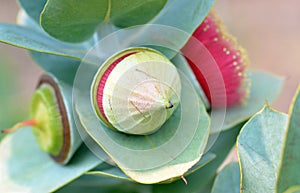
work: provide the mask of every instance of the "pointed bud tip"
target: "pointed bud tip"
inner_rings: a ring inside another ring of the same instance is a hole
[[[171,101],[167,101],[169,102],[166,104],[166,109],[170,109],[174,107],[174,106]]]

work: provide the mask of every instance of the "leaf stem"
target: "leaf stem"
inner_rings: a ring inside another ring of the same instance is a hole
[[[2,133],[6,133],[6,134],[15,132],[15,131],[24,126],[31,126],[36,124],[36,121],[34,120],[29,120],[27,121],[21,122],[16,124],[11,128],[2,130]]]

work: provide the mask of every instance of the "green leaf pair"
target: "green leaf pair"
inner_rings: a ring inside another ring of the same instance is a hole
[[[238,139],[237,146],[238,144],[238,153],[241,165],[242,187],[243,192],[275,192],[276,182],[278,177],[278,173],[281,156],[281,152],[283,145],[284,136],[286,132],[287,115],[274,111],[267,106],[265,106],[263,110],[251,118],[249,122],[245,124]]]
[[[239,164],[236,162],[232,162],[224,168],[222,170],[216,177],[212,188],[211,193],[240,193],[239,182],[240,184],[240,173]]]
[[[32,2],[27,0],[21,0],[20,3],[25,11],[29,15],[30,19],[25,19],[19,18],[20,21],[25,20],[25,27],[23,27],[7,24],[0,24],[0,41],[9,44],[19,47],[34,51],[62,56],[64,56],[78,60],[82,60],[84,57],[88,49],[92,47],[94,39],[81,43],[70,43],[62,42],[51,37],[42,30],[40,28],[37,24],[38,20],[38,16],[43,5],[43,3],[33,7]],[[169,40],[179,50],[185,44],[189,37],[199,25],[207,14],[214,1],[193,0],[193,1],[187,3],[180,0],[169,0],[160,13],[153,18],[149,24],[153,24],[160,25],[165,27],[170,26],[177,30],[181,30],[183,33],[182,37],[176,37],[171,36]],[[130,34],[130,36],[124,37],[128,39],[122,39],[123,42],[130,42],[128,46],[136,46],[138,39],[136,36],[140,36],[144,38],[155,39],[157,42],[161,41],[156,39],[160,32],[156,30],[156,34],[147,33],[143,36],[139,34]],[[52,17],[59,17],[53,21],[62,23],[60,24],[67,28],[71,25],[62,21],[71,19],[73,24],[77,22],[72,15],[72,14],[67,17],[63,17],[64,13],[60,16],[55,14],[50,14],[49,17],[53,19]],[[82,10],[75,4],[71,6],[66,5],[66,9],[62,12],[70,12],[75,13],[67,9],[75,9],[81,12],[89,12],[89,7],[93,7],[93,4],[87,4],[85,1],[85,5]],[[49,13],[54,12],[49,8],[48,10],[47,6],[54,7],[56,10],[55,0],[49,1],[45,7]],[[56,29],[56,33],[71,34],[70,31],[65,31],[55,26],[52,27]],[[105,37],[103,36],[98,37],[98,34],[104,34],[100,28],[96,33],[95,37],[96,37],[100,40]],[[59,4],[67,4],[68,1],[59,1]],[[144,2],[140,4],[154,3],[158,1]],[[28,20],[34,20],[37,22],[28,22]],[[145,36],[146,35],[152,35],[152,37]],[[86,25],[82,27],[86,29]],[[148,29],[146,25],[144,29]],[[78,22],[77,25],[81,28]],[[81,21],[85,20],[83,17]],[[174,55],[170,55],[172,58]]]
[[[74,0],[67,0],[63,1],[59,0],[49,0],[44,8],[43,12],[41,14],[41,26],[52,36],[64,41],[75,42],[83,41],[89,39],[94,33],[99,24],[111,22],[119,27],[129,27],[135,25],[145,24],[155,16],[164,6],[167,0],[153,0],[149,1],[137,0],[124,0],[120,1],[116,0],[90,0],[86,1]]]
[[[300,143],[299,139],[300,137],[300,118],[299,120],[300,114],[300,87],[298,87],[296,95],[295,95],[289,112],[290,116],[287,132],[284,137],[284,142],[282,154],[282,160],[279,167],[280,168],[279,173],[279,177],[277,181],[277,186],[278,192],[296,192],[296,190],[300,191],[300,173],[295,171],[300,171],[300,155],[299,151]]]
[[[97,166],[101,161],[96,157],[84,146],[80,147],[67,167],[56,163],[46,154],[40,150],[31,131],[27,128],[23,128],[12,135],[8,136],[1,142],[0,147],[1,156],[0,161],[1,174],[0,179],[1,183],[0,192],[50,192],[54,191],[80,176],[85,172]]]

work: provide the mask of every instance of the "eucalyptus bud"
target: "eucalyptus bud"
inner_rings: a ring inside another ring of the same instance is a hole
[[[91,92],[92,100],[95,111],[101,121],[111,128],[118,131],[130,134],[143,135],[151,134],[159,129],[172,114],[176,109],[180,100],[180,93],[181,89],[180,78],[175,66],[164,56],[160,52],[147,48],[131,48],[122,51],[114,55],[105,61],[96,74],[92,85]]]

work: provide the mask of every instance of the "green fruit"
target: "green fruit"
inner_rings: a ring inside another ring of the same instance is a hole
[[[30,114],[31,120],[18,123],[9,129],[2,130],[3,133],[11,133],[25,126],[31,126],[33,132],[38,144],[42,150],[50,155],[57,163],[65,164],[69,161],[82,142],[81,138],[75,125],[72,110],[72,89],[69,85],[57,80],[54,76],[49,74],[50,75],[43,75],[39,82],[36,90],[33,95],[31,103]]]
[[[36,121],[32,128],[34,134],[41,149],[46,152],[58,163],[65,164],[69,161],[82,142],[82,140],[78,132],[74,121],[72,109],[72,87],[64,82],[57,80],[53,75],[49,74],[41,77],[36,90],[32,98],[30,113],[32,120]]]
[[[30,113],[31,119],[36,120],[36,124],[32,128],[34,134],[41,149],[46,152],[53,156],[58,156],[62,148],[63,144],[63,128],[62,119],[55,92],[54,88],[46,83],[42,83],[39,87],[34,93],[32,100]]]

